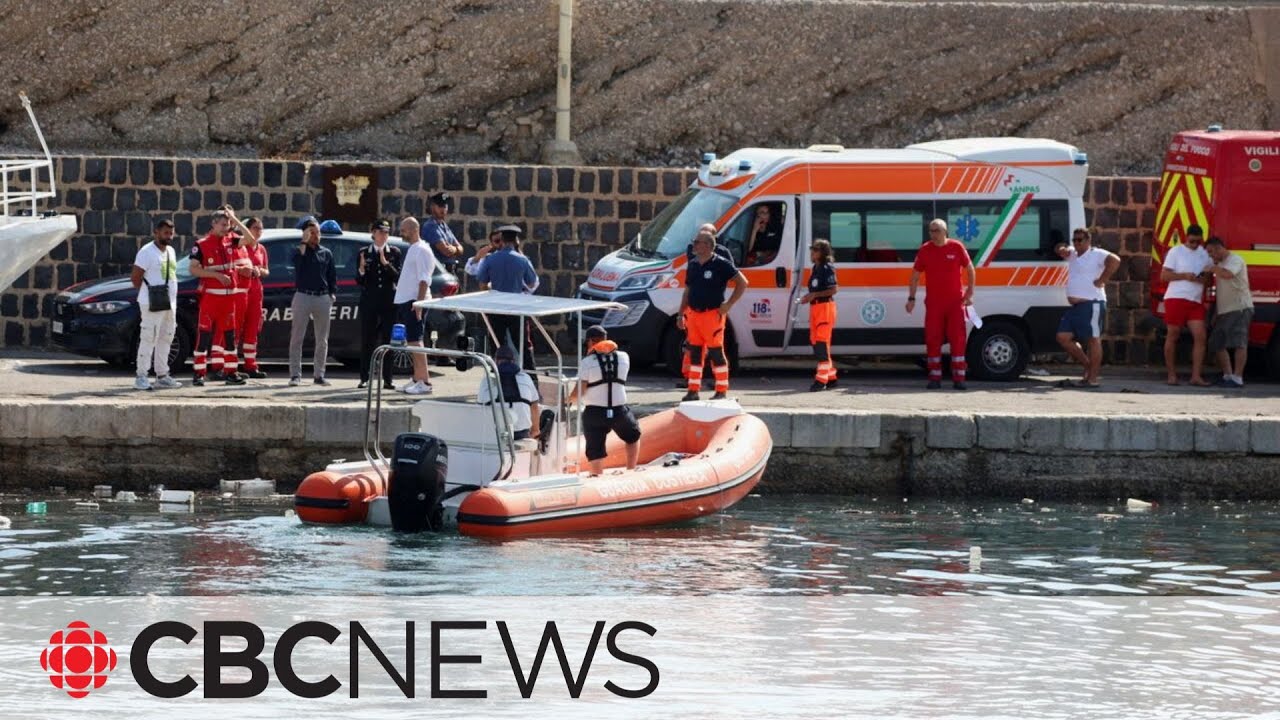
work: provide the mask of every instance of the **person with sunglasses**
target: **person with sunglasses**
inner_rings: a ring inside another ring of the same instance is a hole
[[[944,340],[950,345],[953,386],[956,390],[966,390],[967,367],[965,354],[967,338],[965,307],[971,304],[976,280],[976,273],[967,249],[959,240],[948,238],[946,222],[939,218],[928,223],[928,239],[918,250],[909,280],[909,291],[905,310],[909,315],[914,310],[920,275],[924,273],[926,289],[924,329],[928,370],[928,389],[940,389],[942,374],[942,347]]]
[[[1082,380],[1071,384],[1075,387],[1098,387],[1102,352],[1101,335],[1106,313],[1106,284],[1119,268],[1121,258],[1105,249],[1092,247],[1090,232],[1084,228],[1078,228],[1073,231],[1070,248],[1065,242],[1055,246],[1055,253],[1067,262],[1067,280],[1066,293],[1069,306],[1062,316],[1056,336],[1057,341],[1073,360],[1082,365],[1084,369]],[[1087,352],[1080,344],[1087,345]]]

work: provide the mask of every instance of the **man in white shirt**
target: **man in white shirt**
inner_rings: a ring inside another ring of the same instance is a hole
[[[430,287],[435,265],[435,257],[430,248],[419,237],[419,222],[414,217],[405,217],[400,226],[401,236],[409,244],[397,284],[394,302],[397,308],[397,321],[406,328],[406,341],[409,346],[422,347],[426,326],[426,311],[413,307],[413,302],[430,299]],[[403,392],[413,395],[429,394],[433,390],[427,367],[426,356],[415,353],[412,357],[413,380],[405,386]]]
[[[1215,263],[1209,270],[1215,278],[1216,292],[1216,312],[1208,343],[1210,348],[1216,355],[1223,374],[1218,386],[1235,389],[1244,387],[1243,374],[1248,354],[1249,332],[1254,310],[1247,269],[1244,259],[1228,250],[1221,238],[1214,236],[1207,241],[1206,250]]]
[[[507,408],[512,425],[515,440],[539,437],[539,428],[534,424],[540,413],[540,393],[533,378],[516,363],[515,352],[511,346],[505,345],[497,351],[495,358],[498,370],[502,402]],[[477,395],[477,403],[490,406],[494,401],[490,378],[486,377],[481,380]]]
[[[1184,243],[1170,248],[1165,257],[1160,279],[1168,284],[1163,297],[1165,322],[1168,331],[1164,347],[1168,385],[1179,385],[1176,362],[1177,341],[1184,325],[1191,332],[1193,340],[1191,375],[1189,381],[1190,385],[1205,386],[1210,385],[1201,375],[1206,346],[1205,307],[1203,303],[1204,288],[1211,275],[1207,272],[1213,263],[1203,246],[1203,229],[1193,223],[1186,228]]]
[[[1067,300],[1070,306],[1064,313],[1059,325],[1056,339],[1066,352],[1084,368],[1083,378],[1074,386],[1081,387],[1098,387],[1102,352],[1100,338],[1105,320],[1106,308],[1105,285],[1119,267],[1120,257],[1104,249],[1091,247],[1091,234],[1083,227],[1073,231],[1072,248],[1062,243],[1055,248],[1055,252],[1068,263]],[[1087,344],[1087,353],[1080,343]]]
[[[607,333],[602,326],[594,325],[586,330],[586,355],[579,366],[578,375],[579,385],[575,392],[583,397],[582,431],[591,475],[596,477],[602,473],[606,454],[606,437],[612,429],[626,445],[626,468],[633,469],[637,466],[641,431],[634,415],[627,404],[626,383],[629,372],[629,354],[617,349],[617,344],[607,338]]]
[[[139,347],[136,359],[137,373],[135,380],[135,390],[152,390],[147,374],[154,363],[157,379],[154,387],[167,388],[182,387],[171,375],[168,361],[170,349],[176,331],[177,277],[175,252],[170,246],[174,233],[174,225],[169,219],[163,219],[155,224],[153,241],[145,245],[137,252],[130,279],[134,287],[139,289],[138,300],[140,315]],[[168,308],[152,310],[150,301],[151,288],[167,288]]]

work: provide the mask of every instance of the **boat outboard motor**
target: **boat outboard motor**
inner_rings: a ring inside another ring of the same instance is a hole
[[[388,501],[392,527],[395,531],[417,533],[427,531],[439,531],[443,529],[443,502],[448,466],[448,455],[446,442],[434,436],[420,433],[402,433],[396,437],[388,482]]]

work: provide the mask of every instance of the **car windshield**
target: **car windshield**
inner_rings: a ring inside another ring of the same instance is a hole
[[[702,224],[719,220],[736,202],[736,197],[708,189],[690,189],[669,205],[648,224],[628,247],[631,252],[644,257],[656,257],[673,258],[685,253],[698,227]]]

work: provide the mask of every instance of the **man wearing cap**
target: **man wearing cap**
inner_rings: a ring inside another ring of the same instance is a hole
[[[171,245],[175,225],[169,219],[161,219],[154,227],[154,239],[137,252],[132,270],[131,283],[139,289],[138,300],[141,315],[136,369],[135,390],[152,390],[147,374],[153,363],[157,378],[155,386],[162,388],[176,388],[182,385],[170,375],[168,359],[170,347],[176,330],[177,280],[176,257]],[[165,288],[168,299],[168,308],[150,307],[151,288]]]
[[[429,196],[429,217],[421,228],[421,235],[434,252],[436,260],[448,271],[456,273],[456,266],[463,252],[463,247],[447,224],[447,219],[452,199],[447,193],[439,192]]]
[[[741,298],[748,286],[747,279],[730,260],[714,252],[716,241],[713,233],[701,229],[695,237],[693,243],[694,256],[686,266],[686,283],[677,320],[677,327],[685,331],[690,355],[685,401],[698,401],[702,380],[704,358],[710,358],[715,378],[715,393],[712,399],[724,399],[729,388],[729,366],[724,350],[725,319],[731,308]],[[726,302],[724,295],[730,282],[734,284],[733,293]]]
[[[497,350],[495,357],[499,376],[500,400],[507,408],[515,441],[537,437],[539,429],[534,424],[540,413],[541,395],[533,378],[516,363],[514,349],[507,344]],[[477,394],[477,403],[490,406],[495,401],[490,377],[485,377],[481,381]]]
[[[247,376],[237,371],[236,338],[237,334],[236,299],[237,291],[247,292],[247,278],[240,273],[245,269],[235,267],[238,253],[234,247],[239,237],[230,234],[230,215],[224,208],[213,212],[210,232],[192,247],[190,268],[192,275],[198,278],[200,298],[197,335],[193,360],[193,386],[204,386],[209,355],[216,375],[229,384],[245,384]]]
[[[373,350],[380,345],[389,343],[396,316],[395,295],[402,262],[401,252],[388,242],[391,225],[387,220],[379,220],[372,224],[370,231],[374,241],[359,251],[357,265],[357,283],[362,287],[358,310],[361,326],[361,339],[360,388],[366,387],[370,379],[370,367]],[[392,378],[393,364],[385,361],[382,368],[384,388],[394,389]]]
[[[336,268],[332,252],[320,244],[320,227],[315,217],[306,217],[301,223],[303,235],[301,244],[293,251],[292,262],[295,272],[295,292],[291,304],[292,319],[289,352],[291,378],[289,386],[301,385],[301,362],[302,348],[309,322],[314,325],[313,382],[318,385],[331,385],[325,376],[331,315],[337,292]]]
[[[502,236],[502,248],[490,253],[479,265],[477,279],[494,291],[521,294],[531,293],[538,285],[537,274],[530,260],[517,251],[521,228],[514,225],[505,225],[496,229]],[[516,343],[520,341],[521,329],[521,319],[513,316],[495,315],[490,318],[498,347],[509,342]],[[527,370],[535,370],[532,339],[526,323],[524,331],[522,367]]]
[[[592,477],[603,473],[607,435],[612,430],[626,444],[626,468],[633,469],[638,465],[640,432],[639,424],[627,403],[626,383],[629,372],[629,356],[607,337],[607,333],[602,326],[592,325],[585,332],[586,355],[578,368],[579,385],[574,392],[583,398],[582,430],[585,443],[585,453]]]
[[[414,307],[415,302],[430,299],[430,287],[436,259],[426,243],[421,239],[419,223],[414,217],[405,217],[400,224],[400,236],[410,245],[405,253],[403,263],[394,294],[397,322],[405,326],[407,344],[414,347],[422,347],[426,326],[426,311]],[[411,354],[414,378],[402,389],[406,394],[415,395],[429,394],[433,390],[424,354]]]

